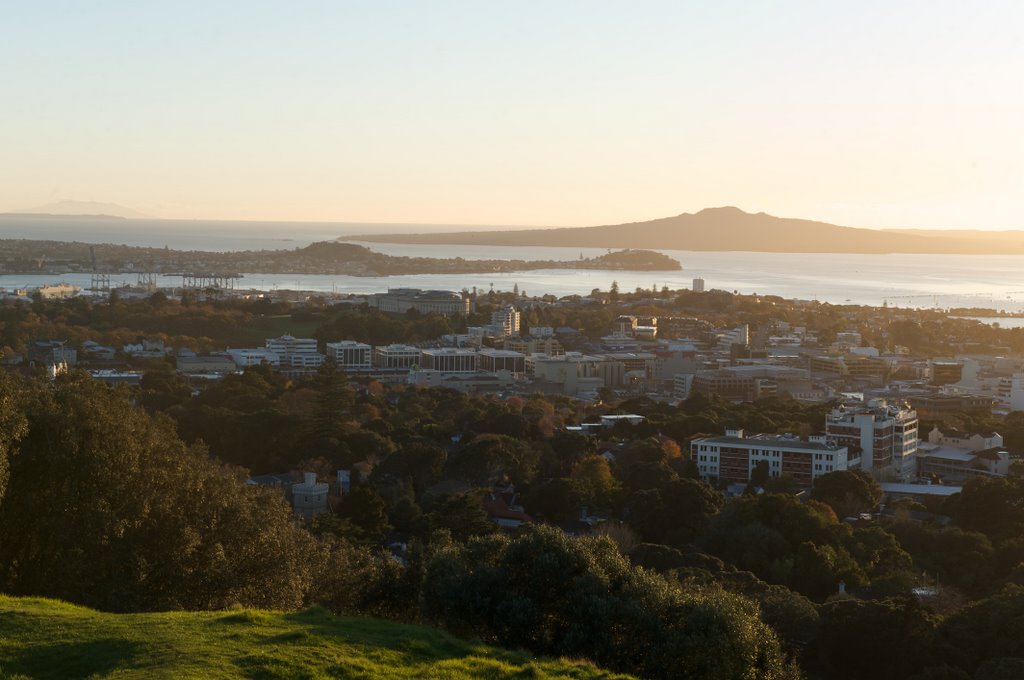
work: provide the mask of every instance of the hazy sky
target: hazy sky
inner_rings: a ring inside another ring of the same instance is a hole
[[[490,1],[204,1],[0,0],[0,211],[27,208],[60,199],[111,201],[162,217],[545,225],[587,225],[648,219],[722,205],[859,226],[1024,228],[1024,4],[1018,0],[714,2]]]

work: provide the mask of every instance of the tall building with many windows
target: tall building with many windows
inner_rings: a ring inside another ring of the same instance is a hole
[[[915,475],[918,440],[918,421],[917,412],[904,403],[891,403],[884,400],[874,400],[866,404],[843,404],[831,411],[826,417],[826,436],[838,444],[849,447],[852,456],[859,454],[861,468],[879,477],[906,479]]]
[[[521,313],[511,305],[493,311],[491,317],[491,325],[501,328],[502,335],[507,336],[518,335],[520,332],[520,327]]]

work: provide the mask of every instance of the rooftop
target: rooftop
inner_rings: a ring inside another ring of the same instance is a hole
[[[960,492],[963,487],[955,486],[949,486],[926,484],[902,483],[880,483],[881,490],[885,493],[910,494],[923,495],[946,496],[950,496]]]
[[[722,436],[704,438],[695,441],[719,444],[734,444],[752,446],[758,443],[765,443],[775,446],[801,450],[827,452],[833,452],[845,447],[839,447],[821,443],[805,441],[795,437],[787,437],[783,435],[776,435],[758,434],[750,437]]]

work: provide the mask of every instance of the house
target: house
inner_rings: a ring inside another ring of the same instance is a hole
[[[483,505],[489,520],[504,528],[517,528],[526,523],[533,523],[535,520],[525,512],[522,506],[516,504],[519,495],[510,487],[505,490],[495,490],[485,496],[483,500]]]

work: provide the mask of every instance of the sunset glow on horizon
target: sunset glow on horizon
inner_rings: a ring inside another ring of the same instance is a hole
[[[67,2],[55,7],[7,1],[0,31],[0,71],[5,123],[0,134],[0,213],[67,199],[115,203],[162,218],[575,226],[640,221],[719,206],[861,227],[1024,229],[1020,199],[1024,192],[1024,93],[1018,84],[1024,57],[1024,6],[1006,0],[973,6],[952,2],[857,3],[535,2],[512,3]]]

